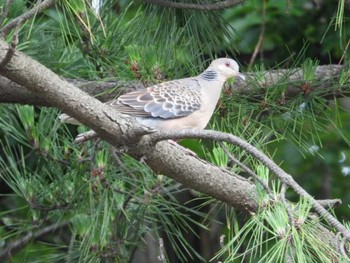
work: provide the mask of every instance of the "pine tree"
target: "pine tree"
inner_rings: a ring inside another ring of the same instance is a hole
[[[332,1],[270,1],[236,0],[214,1],[197,0],[89,1],[46,0],[42,1],[1,0],[0,33],[0,172],[0,262],[348,262],[350,233],[347,182],[349,171],[349,66],[349,52],[348,1],[340,0],[337,7]],[[213,58],[229,56],[237,60],[247,77],[246,81],[229,81],[207,130],[160,132],[146,130],[100,103],[113,99],[123,93],[165,81],[199,74]],[[61,111],[67,112],[86,125],[76,126],[63,124],[57,119]],[[101,138],[78,143],[74,142],[76,135],[92,128]],[[167,142],[168,138],[181,140],[180,144],[193,151],[195,156],[180,146]]]

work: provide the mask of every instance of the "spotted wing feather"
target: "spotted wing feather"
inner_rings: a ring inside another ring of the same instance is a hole
[[[192,113],[200,108],[201,99],[200,96],[200,86],[195,78],[189,78],[187,79],[171,81],[149,87],[144,90],[132,92],[123,95],[109,104],[122,113],[138,117],[156,117],[168,119],[186,116]]]

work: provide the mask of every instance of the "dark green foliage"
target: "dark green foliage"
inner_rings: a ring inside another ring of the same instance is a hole
[[[151,235],[155,238],[164,230],[184,262],[189,255],[194,253],[183,237],[183,231],[191,231],[191,224],[202,225],[191,219],[192,215],[204,217],[202,213],[179,204],[175,197],[183,191],[179,185],[163,176],[155,176],[151,170],[137,161],[126,156],[120,155],[120,164],[116,165],[110,155],[112,150],[105,143],[95,144],[89,143],[80,148],[69,143],[71,136],[65,126],[56,121],[57,110],[47,109],[35,112],[33,106],[9,106],[5,108],[7,115],[0,118],[0,127],[5,136],[2,142],[2,156],[0,167],[2,178],[16,195],[4,194],[2,198],[3,204],[2,221],[5,226],[1,228],[3,242],[25,230],[34,232],[38,227],[67,221],[71,222],[68,231],[62,232],[56,241],[31,247],[38,252],[48,249],[55,253],[62,253],[53,248],[59,244],[64,251],[70,251],[64,258],[86,262],[90,260],[104,262],[104,258],[119,258],[120,262],[127,262],[132,256],[132,251],[140,246],[140,237]],[[36,262],[46,262],[47,258],[43,257]],[[179,213],[179,209],[184,209],[185,214]],[[64,242],[73,238],[69,243]]]

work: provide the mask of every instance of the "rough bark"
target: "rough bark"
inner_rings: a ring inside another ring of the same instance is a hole
[[[344,69],[342,65],[323,65],[316,68],[314,76],[312,80],[306,81],[303,73],[301,69],[297,68],[293,70],[285,69],[246,74],[248,77],[246,82],[237,79],[233,85],[234,95],[250,95],[255,97],[261,95],[262,97],[266,90],[272,88],[281,88],[285,89],[285,95],[286,99],[294,97],[301,93],[308,94],[313,92],[326,91],[323,95],[331,98],[336,97],[344,97],[350,95],[348,87],[350,83],[349,77],[346,82],[334,89],[334,83],[339,83],[339,76]],[[113,99],[123,93],[139,89],[144,88],[143,84],[137,81],[122,81],[117,79],[105,81],[92,81],[67,79],[68,82],[73,84],[92,96],[98,95],[98,99],[104,102]],[[53,106],[50,101],[45,100],[43,97],[12,81],[5,77],[0,76],[0,103],[13,103],[28,104],[42,106]],[[111,93],[105,92],[117,87],[116,91]]]
[[[93,96],[97,96],[100,101],[105,102],[114,98],[120,94],[127,92],[144,88],[143,84],[139,82],[135,81],[129,81],[127,82],[118,80],[102,81],[90,81],[75,79],[66,79],[66,81],[74,85],[83,91]],[[46,106],[51,107],[53,106],[52,102],[47,100],[39,94],[34,93],[30,90],[23,86],[5,77],[0,75],[0,103],[11,103],[26,104],[40,106]],[[114,88],[118,87],[117,91],[112,93],[106,92],[109,90]]]

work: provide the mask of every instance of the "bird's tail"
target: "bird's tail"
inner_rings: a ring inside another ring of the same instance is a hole
[[[97,137],[97,133],[92,130],[89,131],[84,133],[79,134],[76,138],[75,141],[77,143],[82,143],[89,140],[93,139]],[[68,115],[64,113],[63,113],[59,115],[60,122],[67,123],[75,125],[82,125],[78,121]]]
[[[62,114],[60,114],[59,117],[60,121],[64,123],[67,123],[77,125],[81,125],[81,123],[80,123],[76,120],[68,115],[64,113]]]

